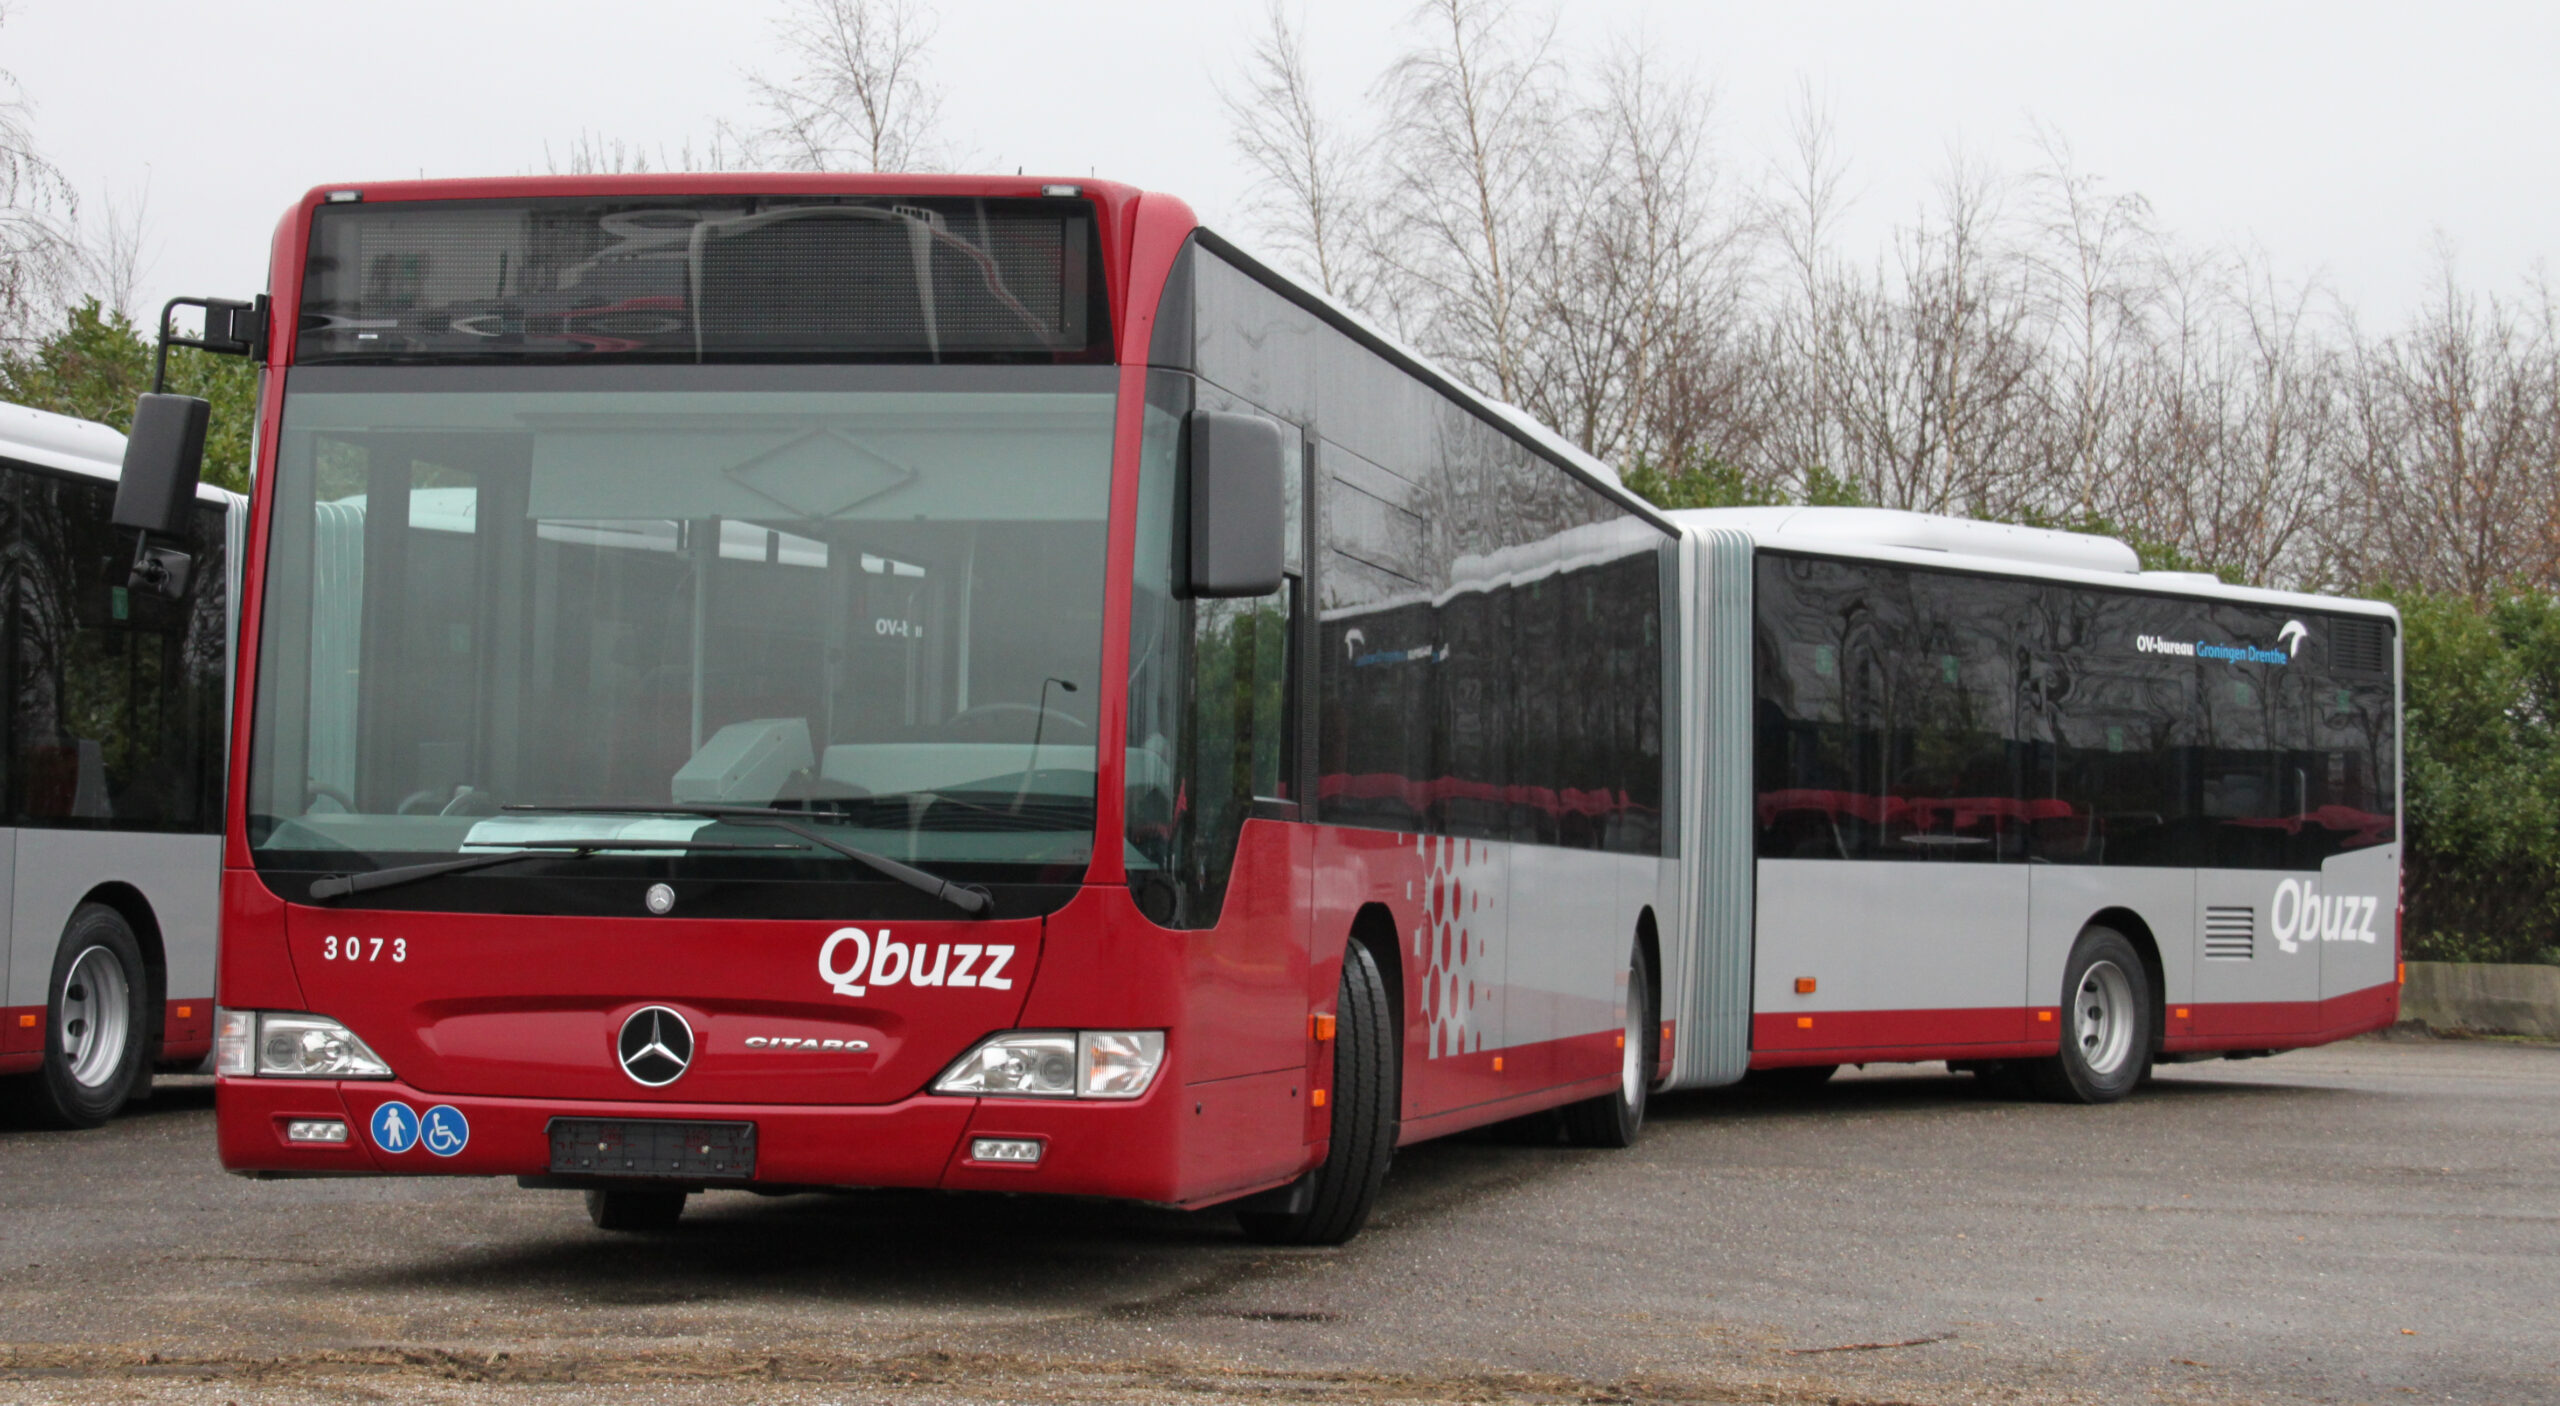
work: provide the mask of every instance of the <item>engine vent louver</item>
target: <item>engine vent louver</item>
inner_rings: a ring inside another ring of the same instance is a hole
[[[2207,959],[2232,960],[2251,960],[2254,956],[2254,908],[2246,906],[2208,906],[2205,911],[2205,931],[2204,954]]]
[[[2328,624],[2330,662],[2333,669],[2342,676],[2388,677],[2391,661],[2391,632],[2388,623],[2379,620],[2333,619]]]

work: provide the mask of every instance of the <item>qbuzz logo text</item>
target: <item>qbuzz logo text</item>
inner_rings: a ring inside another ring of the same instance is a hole
[[[2322,893],[2316,881],[2287,878],[2278,885],[2269,912],[2269,930],[2282,952],[2291,955],[2312,942],[2343,942],[2378,943],[2374,925],[2380,899],[2370,895]]]
[[[857,927],[842,927],[823,940],[817,956],[818,975],[838,995],[857,998],[866,996],[871,987],[974,987],[1009,991],[1014,983],[1006,971],[1017,950],[1011,945],[965,943],[905,944],[894,939],[890,929],[882,928],[875,935]]]

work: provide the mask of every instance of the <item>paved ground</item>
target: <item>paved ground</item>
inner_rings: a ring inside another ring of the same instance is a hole
[[[1409,1150],[1367,1235],[1344,1251],[1273,1251],[1243,1244],[1222,1217],[1095,1205],[894,1195],[699,1198],[678,1234],[638,1240],[590,1232],[573,1196],[477,1182],[246,1183],[214,1166],[207,1090],[166,1087],[147,1111],[94,1134],[0,1133],[0,1401],[1021,1401],[2560,1402],[2560,1046],[2367,1040],[2265,1061],[2174,1067],[2128,1103],[2098,1110],[1995,1102],[1935,1066],[1847,1076],[1812,1096],[1729,1092],[1671,1100],[1633,1153],[1589,1153],[1482,1138]]]

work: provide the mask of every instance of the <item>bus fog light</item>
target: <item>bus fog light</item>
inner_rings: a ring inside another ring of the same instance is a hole
[[[936,1093],[1003,1096],[1072,1097],[1077,1093],[1078,1037],[1071,1032],[1028,1033],[995,1036],[976,1046],[933,1085]]]
[[[1039,1140],[1014,1138],[977,1138],[972,1141],[970,1156],[973,1161],[1035,1166],[1041,1159],[1044,1148]]]
[[[248,1077],[255,1073],[254,1058],[256,1017],[254,1012],[218,1009],[216,1015],[216,1073],[223,1076]]]
[[[265,1013],[257,1019],[257,1073],[262,1076],[300,1078],[391,1078],[392,1070],[351,1031],[337,1021],[318,1015]]]
[[[1145,1094],[1162,1062],[1164,1039],[1163,1032],[1083,1032],[1079,1038],[1079,1096],[1094,1098],[1133,1099]]]
[[[343,1121],[332,1119],[291,1120],[287,1125],[286,1134],[289,1143],[344,1144],[348,1141],[348,1128]]]

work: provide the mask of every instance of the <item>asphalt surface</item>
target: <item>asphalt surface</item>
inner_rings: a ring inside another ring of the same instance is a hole
[[[589,1230],[576,1197],[481,1181],[244,1182],[214,1164],[209,1089],[168,1083],[143,1110],[92,1134],[0,1132],[0,1401],[987,1401],[2560,1402],[2560,1046],[2370,1039],[2261,1061],[2172,1067],[2125,1104],[2096,1109],[1999,1102],[1937,1066],[1878,1068],[1807,1095],[1730,1091],[1665,1099],[1635,1151],[1585,1153],[1498,1134],[1408,1149],[1365,1236],[1341,1251],[1275,1251],[1243,1243],[1224,1216],[1085,1203],[894,1194],[698,1197],[675,1234],[624,1238]]]

